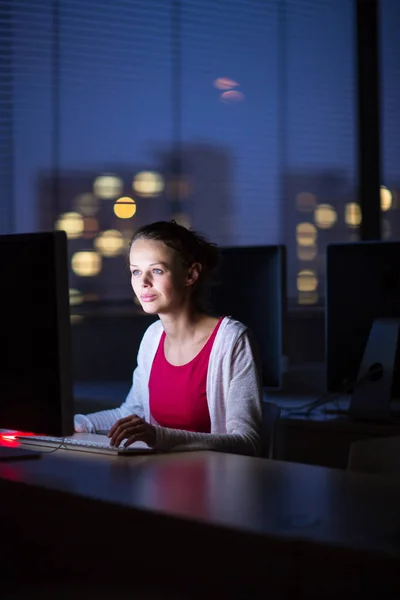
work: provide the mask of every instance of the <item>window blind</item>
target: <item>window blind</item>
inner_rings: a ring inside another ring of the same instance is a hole
[[[101,0],[6,0],[1,3],[2,64],[1,128],[2,230],[14,226],[17,230],[47,228],[68,212],[79,212],[85,224],[71,238],[71,253],[95,250],[96,239],[105,231],[119,229],[125,243],[132,231],[141,221],[172,217],[177,209],[183,219],[221,244],[259,244],[283,242],[289,247],[289,295],[297,297],[299,272],[312,270],[317,280],[316,293],[322,294],[324,248],[329,241],[351,239],[358,230],[345,224],[345,207],[353,200],[354,174],[354,20],[352,0],[116,0],[112,3]],[[118,296],[127,292],[122,254],[117,258],[103,256],[99,275],[75,276],[74,284],[85,292]],[[99,197],[95,189],[97,176],[116,176],[121,196],[133,196],[137,212],[131,219],[119,220],[113,209],[116,197]],[[136,173],[157,171],[166,185],[151,197],[136,196],[131,184]],[[296,227],[304,222],[316,228],[316,254],[300,252]],[[323,208],[320,223],[316,224],[318,205],[332,207],[334,216]],[[298,195],[315,201],[315,206],[302,206]],[[96,206],[82,209],[93,195]]]

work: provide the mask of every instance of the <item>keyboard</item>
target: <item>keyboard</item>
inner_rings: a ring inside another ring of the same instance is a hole
[[[23,447],[34,449],[43,448],[63,449],[106,454],[115,456],[120,455],[127,456],[154,452],[154,450],[144,443],[139,441],[134,443],[125,449],[122,444],[118,448],[110,446],[110,439],[105,435],[86,433],[74,433],[73,436],[67,437],[37,436],[17,436]]]

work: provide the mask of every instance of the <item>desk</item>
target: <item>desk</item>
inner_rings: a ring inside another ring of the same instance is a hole
[[[318,397],[299,396],[280,394],[270,394],[267,399],[278,404],[282,409],[282,414],[278,423],[275,448],[275,457],[280,460],[290,461],[346,469],[350,446],[355,441],[375,437],[380,437],[400,435],[400,416],[398,423],[388,424],[352,420],[346,415],[339,416],[325,413],[323,407],[314,411],[309,415],[287,414],[287,409],[296,409],[314,400]],[[344,409],[348,408],[349,403],[341,400],[340,406]]]
[[[125,591],[144,585],[192,598],[338,598],[353,598],[369,591],[388,599],[390,590],[399,597],[400,591],[400,482],[399,478],[356,474],[326,468],[211,452],[199,452],[131,457],[110,457],[61,450],[36,460],[0,463],[1,527],[2,538],[7,540],[7,553],[1,568],[10,578],[29,585],[63,581],[92,583],[106,590],[108,585],[125,586]]]

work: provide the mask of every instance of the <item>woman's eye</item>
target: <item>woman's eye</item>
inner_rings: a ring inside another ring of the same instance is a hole
[[[162,274],[162,270],[161,269],[157,269],[157,268],[152,271],[156,274]]]
[[[137,276],[139,274],[139,270],[135,269],[137,270],[133,270],[132,273],[133,276]]]

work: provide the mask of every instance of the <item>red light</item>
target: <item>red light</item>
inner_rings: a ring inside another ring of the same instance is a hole
[[[24,432],[14,431],[13,432],[7,433],[1,433],[0,436],[0,444],[10,446],[16,446],[20,444],[20,440],[18,438],[22,437],[36,435],[28,432]]]

